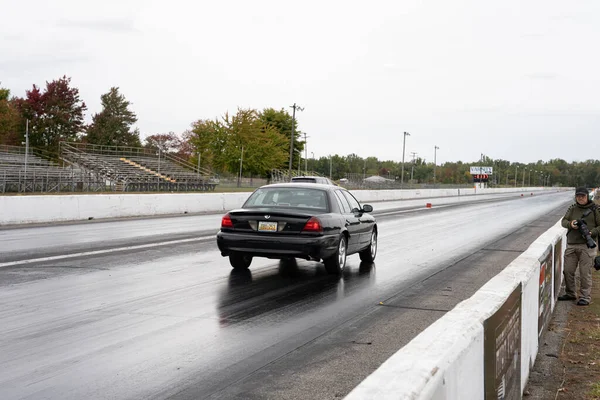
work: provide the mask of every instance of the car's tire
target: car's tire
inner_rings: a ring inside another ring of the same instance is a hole
[[[374,228],[371,235],[371,240],[369,246],[359,252],[360,259],[364,262],[372,262],[375,260],[377,252],[377,232]]]
[[[229,259],[231,266],[235,269],[248,269],[252,261],[252,256],[247,255],[243,254],[235,253],[229,255]]]
[[[328,273],[333,274],[341,274],[345,268],[347,255],[347,240],[345,235],[341,235],[338,244],[337,250],[334,255],[324,260],[324,264],[326,269]]]

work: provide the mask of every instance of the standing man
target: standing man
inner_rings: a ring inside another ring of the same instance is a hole
[[[577,300],[576,291],[575,272],[579,267],[580,281],[579,299],[576,305],[585,306],[590,305],[592,282],[592,269],[597,250],[595,241],[597,241],[600,231],[599,225],[600,221],[600,212],[593,201],[587,188],[579,186],[575,193],[575,203],[569,207],[561,222],[562,226],[568,229],[567,236],[567,245],[565,252],[564,272],[566,289],[564,295],[557,297],[560,301]],[[588,241],[584,235],[586,230],[582,225],[586,225],[590,235],[594,242]]]

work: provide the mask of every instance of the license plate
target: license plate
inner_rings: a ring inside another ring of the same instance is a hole
[[[259,221],[258,227],[258,231],[267,232],[276,232],[277,230],[277,222],[263,221]]]

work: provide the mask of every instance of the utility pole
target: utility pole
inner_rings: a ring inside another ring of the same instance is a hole
[[[526,167],[523,172],[522,183],[522,187],[524,187],[525,173],[527,171]]]
[[[329,179],[332,180],[332,155],[329,156],[330,160],[330,168]]]
[[[518,173],[518,164],[515,168],[515,182],[514,186],[515,188],[517,187]]]
[[[363,174],[363,179],[366,179],[366,158],[364,159]]]
[[[405,146],[406,136],[410,136],[411,135],[407,132],[404,132],[403,143],[402,161],[401,176],[401,190],[403,186],[404,172],[404,168],[405,150]]]
[[[436,151],[440,148],[436,145],[434,145],[434,165],[433,178],[433,182],[435,185],[436,175],[436,164],[437,166],[436,157]]]
[[[293,106],[289,106],[294,109],[293,110],[292,121],[292,127],[290,141],[289,162],[288,175],[289,173],[289,181],[291,181],[292,177],[292,165],[294,141],[295,129],[295,116],[296,110],[302,111],[305,109],[294,103]]]
[[[527,171],[529,172],[528,181],[528,186],[531,187],[531,168]]]

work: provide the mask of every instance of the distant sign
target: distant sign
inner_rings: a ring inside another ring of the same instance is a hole
[[[487,174],[476,174],[474,175],[473,176],[473,182],[488,182],[489,178],[489,175]]]
[[[470,173],[471,175],[482,174],[492,175],[493,171],[493,167],[479,166],[471,166],[470,169]]]

